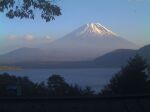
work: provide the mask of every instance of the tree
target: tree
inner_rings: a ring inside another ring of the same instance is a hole
[[[50,94],[56,96],[64,96],[69,94],[70,86],[65,82],[64,78],[59,75],[52,75],[52,76],[48,78],[48,82],[47,83]]]
[[[39,97],[48,97],[49,93],[48,95],[48,90],[44,82],[42,82],[38,84],[35,84],[35,87],[33,88],[35,92],[34,95],[34,96]]]
[[[92,91],[90,87],[87,87],[83,90],[84,89],[80,89],[82,88],[76,84],[74,85],[70,85],[66,82],[64,78],[59,75],[54,75],[56,74],[52,75],[52,76],[48,78],[47,86],[48,84],[49,95],[54,96],[89,96],[93,95],[94,91]]]
[[[26,77],[18,77],[11,75],[7,74],[9,73],[3,73],[5,74],[0,74],[0,96],[15,95],[19,94],[17,93],[17,92],[19,88],[20,93],[19,93],[21,96],[33,96],[35,95],[35,91],[34,90],[35,84]],[[14,92],[13,93],[12,95],[12,90],[13,91],[16,91]]]
[[[137,55],[132,59],[130,59],[127,65],[121,69],[121,71],[114,76],[110,81],[110,85],[109,83],[102,91],[102,94],[105,95],[114,95],[119,94],[119,95],[136,94],[144,94],[148,92],[148,88],[146,87],[148,87],[147,82],[148,82],[148,78],[146,74],[147,65],[145,61],[146,60],[144,60],[138,55]]]
[[[76,85],[70,85],[69,90],[69,94],[67,95],[72,96],[83,96],[83,91],[81,87],[79,85],[75,84]]]
[[[6,13],[6,16],[11,19],[13,19],[15,17],[22,19],[24,18],[33,19],[35,18],[35,13],[36,11],[40,11],[41,15],[41,18],[45,20],[47,22],[48,22],[55,19],[55,16],[57,16],[61,15],[61,9],[51,1],[49,0],[0,0],[0,12]]]
[[[93,96],[94,94],[94,92],[91,87],[87,86],[86,87],[83,91],[83,96]]]

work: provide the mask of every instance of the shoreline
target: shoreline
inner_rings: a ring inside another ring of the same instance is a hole
[[[11,70],[17,70],[15,71],[24,70],[22,68],[14,66],[0,66],[0,71]]]

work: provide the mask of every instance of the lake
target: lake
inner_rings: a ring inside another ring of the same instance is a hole
[[[40,82],[44,81],[46,82],[49,76],[53,75],[51,74],[56,74],[60,75],[65,78],[66,81],[71,84],[77,84],[82,87],[88,86],[92,87],[92,89],[96,91],[100,91],[104,86],[105,85],[109,83],[109,81],[115,73],[116,73],[121,69],[117,68],[87,68],[85,69],[28,69],[17,71],[11,71],[13,70],[5,71],[0,71],[0,73],[2,73],[6,72],[12,75],[19,76],[26,76],[30,79],[35,82]]]

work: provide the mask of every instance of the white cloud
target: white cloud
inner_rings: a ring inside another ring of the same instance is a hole
[[[47,44],[49,44],[55,40],[55,38],[51,36],[47,36],[49,35],[41,37],[36,37],[30,34],[25,34],[27,35],[21,36],[9,35],[6,39],[8,40],[6,40],[10,47],[11,46],[15,46],[19,47],[17,46],[22,47],[37,47]]]
[[[28,41],[30,42],[34,40],[34,36],[30,34],[26,35],[23,37],[23,40]]]
[[[13,42],[11,41],[18,42],[26,42],[24,43],[28,42],[27,43],[29,42],[32,43],[30,42],[35,43],[48,43],[53,41],[56,39],[54,37],[50,36],[46,35],[48,36],[38,37],[36,37],[30,34],[29,34],[22,36],[10,35],[6,38],[9,42]]]
[[[5,53],[13,50],[16,49],[23,47],[29,47],[34,48],[38,47],[36,48],[41,48],[46,45],[49,44],[51,44],[55,39],[54,37],[50,36],[46,35],[48,36],[39,37],[33,36],[35,35],[27,34],[23,36],[17,35],[15,35],[11,34],[13,35],[8,35],[5,39],[7,40],[4,40],[8,43],[3,45],[2,46],[1,50],[2,48],[4,52],[2,53]]]
[[[50,36],[46,36],[42,38],[44,39],[44,40],[48,42],[52,42],[56,39]]]

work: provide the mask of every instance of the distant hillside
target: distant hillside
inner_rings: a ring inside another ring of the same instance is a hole
[[[138,50],[122,49],[116,50],[111,52],[99,57],[94,60],[95,65],[99,66],[108,67],[119,67],[123,66],[128,62],[129,58],[132,58],[135,54],[139,54],[140,55],[146,60],[149,65],[150,63],[150,45],[147,45],[143,47]]]
[[[37,61],[41,61],[48,60],[49,56],[50,55],[46,54],[48,53],[38,48],[19,48],[21,49],[17,49],[13,51],[3,55],[0,55],[0,64],[12,64],[21,62],[24,63],[24,62],[28,62],[33,61],[31,62]]]
[[[138,50],[138,54],[139,54],[145,59],[146,59],[149,64],[150,64],[150,45],[147,45],[143,47]]]
[[[137,51],[136,50],[124,49],[118,49],[120,50],[116,50],[112,52],[111,52],[99,57],[94,60],[94,63],[99,66],[110,67],[118,67],[122,66],[126,64],[128,59],[131,57],[133,57],[136,53]]]
[[[111,67],[119,67],[123,66],[128,62],[129,58],[132,58],[135,54],[139,54],[140,55],[150,64],[150,45],[148,45],[138,49],[140,50],[122,49],[116,50],[99,57],[94,60],[88,61],[81,61],[73,62],[65,61],[59,62],[61,61],[55,62],[49,61],[45,61],[43,55],[46,52],[39,50],[41,49],[27,48],[26,48],[19,50],[14,51],[18,53],[16,54],[21,54],[19,55],[15,55],[16,53],[12,52],[8,55],[7,53],[7,56],[3,55],[3,57],[6,59],[10,59],[6,61],[9,61],[14,60],[14,59],[18,61],[15,63],[9,63],[10,66],[18,66],[24,68],[86,68]],[[33,57],[34,60],[26,61],[25,60],[28,56],[30,60],[30,57]],[[23,57],[27,57],[25,59],[22,59]],[[25,61],[22,62],[19,60],[23,60]],[[41,58],[42,56],[43,60],[41,60]],[[8,57],[8,56],[12,56],[13,57]],[[50,57],[46,57],[47,59]],[[35,52],[36,50],[36,54]],[[2,57],[1,58],[2,60]]]

